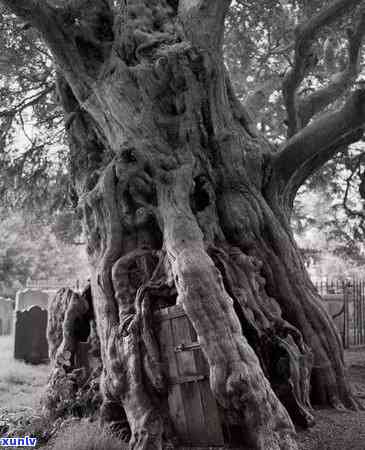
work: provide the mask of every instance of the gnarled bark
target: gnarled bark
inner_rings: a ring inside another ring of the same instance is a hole
[[[45,414],[53,420],[70,414],[80,416],[94,416],[100,404],[100,397],[99,386],[102,366],[100,356],[100,342],[96,332],[91,295],[90,286],[88,286],[81,295],[74,292],[70,289],[61,289],[50,302],[48,316],[47,337],[49,344],[49,355],[51,363],[51,372],[46,391],[42,400]],[[88,342],[87,355],[86,350],[80,347],[81,342]],[[84,361],[81,367],[79,360]]]

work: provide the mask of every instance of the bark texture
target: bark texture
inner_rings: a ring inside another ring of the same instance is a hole
[[[100,390],[100,380],[102,365],[100,354],[100,342],[96,330],[92,304],[90,286],[80,295],[69,289],[61,289],[51,301],[49,307],[48,316],[47,339],[49,343],[49,356],[51,364],[51,372],[46,391],[42,400],[44,412],[50,419],[55,420],[66,415],[91,416],[95,415],[101,403]],[[85,350],[80,344],[84,342],[89,342]]]
[[[101,417],[122,430],[132,449],[158,449],[176,442],[166,403],[168,389],[153,328],[153,313],[158,308],[181,303],[195,329],[210,368],[210,385],[229,423],[242,429],[242,446],[248,449],[273,450],[296,449],[293,422],[304,427],[312,425],[311,402],[339,408],[355,406],[346,379],[340,338],[306,272],[289,226],[291,207],[298,183],[308,171],[307,163],[358,130],[363,121],[362,92],[357,92],[345,108],[329,119],[328,127],[310,127],[279,152],[256,130],[247,112],[235,97],[221,56],[224,18],[230,2],[219,0],[131,0],[127,3],[106,1],[74,1],[52,6],[39,1],[9,0],[4,3],[42,32],[59,66],[59,96],[66,114],[74,182],[83,216],[89,257],[93,273],[91,284],[93,311],[100,343],[102,366],[100,385],[102,396]],[[71,370],[78,320],[83,322],[91,305],[82,297],[63,291],[52,305],[49,333],[54,370],[49,384],[56,393],[55,383]],[[345,117],[344,126],[333,129]],[[351,120],[360,112],[362,118]]]

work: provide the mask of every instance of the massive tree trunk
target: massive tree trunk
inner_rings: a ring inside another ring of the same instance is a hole
[[[164,441],[175,441],[166,406],[166,384],[152,325],[153,312],[162,305],[181,304],[192,322],[209,365],[211,388],[229,423],[242,427],[242,445],[259,450],[296,448],[293,422],[302,426],[312,425],[311,403],[339,408],[355,406],[345,376],[343,352],[339,335],[308,276],[290,229],[290,214],[296,190],[317,166],[323,150],[327,156],[363,122],[362,92],[355,93],[344,109],[293,138],[280,152],[257,132],[251,119],[234,95],[222,58],[223,21],[230,2],[225,0],[136,1],[123,2],[95,1],[71,1],[66,9],[37,1],[11,0],[4,2],[41,31],[57,62],[60,99],[66,114],[66,126],[70,141],[72,174],[82,210],[92,275],[91,290],[103,365],[101,415],[107,421],[129,423],[131,448],[161,448]],[[349,120],[361,115],[357,123]]]

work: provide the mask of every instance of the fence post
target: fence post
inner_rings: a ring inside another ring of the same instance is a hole
[[[343,288],[344,296],[344,311],[343,332],[343,344],[345,349],[349,347],[350,343],[349,340],[349,289],[348,287],[345,283]]]

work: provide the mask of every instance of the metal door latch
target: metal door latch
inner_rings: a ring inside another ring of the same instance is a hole
[[[187,344],[183,343],[175,347],[174,351],[177,353],[179,352],[190,351],[198,350],[201,348],[199,342],[191,342],[193,343]]]

